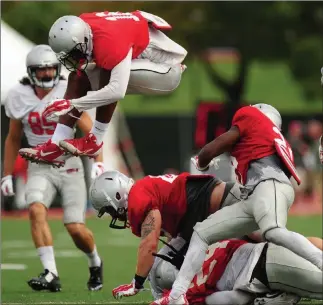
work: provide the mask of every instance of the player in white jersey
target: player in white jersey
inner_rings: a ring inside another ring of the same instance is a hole
[[[26,188],[26,201],[29,206],[29,216],[31,224],[31,231],[33,240],[44,269],[43,273],[38,277],[31,279],[28,283],[33,290],[49,290],[54,292],[62,290],[55,262],[52,236],[47,220],[47,211],[58,191],[61,195],[64,214],[63,222],[75,245],[88,256],[90,276],[87,285],[89,290],[98,290],[102,288],[102,262],[97,252],[92,233],[84,224],[87,194],[82,163],[79,157],[68,158],[64,167],[58,169],[46,164],[29,164]],[[28,78],[25,78],[9,92],[5,105],[6,114],[10,119],[9,133],[6,137],[4,155],[4,177],[1,181],[1,188],[4,196],[14,196],[12,177],[14,163],[20,147],[22,134],[25,133],[28,143],[33,148],[49,140],[54,131],[56,123],[47,121],[42,112],[48,101],[63,97],[66,90],[68,95],[67,81],[60,79],[61,65],[58,61],[55,54],[48,45],[37,45],[29,52],[26,59]],[[88,132],[92,125],[90,117],[84,113],[78,123],[83,132]],[[100,175],[104,169],[102,161],[102,156],[98,156],[92,170],[94,177]]]
[[[322,271],[304,259],[285,248],[269,243],[262,242],[257,244],[235,239],[231,239],[215,243],[208,248],[208,253],[202,268],[194,278],[187,293],[189,304],[223,305],[268,304],[297,304],[301,297],[322,300],[323,296],[323,284]],[[186,242],[182,238],[175,238],[170,243],[173,249],[165,245],[159,252],[149,276],[153,297],[156,299],[160,298],[165,290],[169,290],[172,286],[184,257],[180,250]],[[318,238],[308,238],[316,245],[322,248],[322,240]]]
[[[95,156],[101,148],[104,134],[107,129],[118,100],[125,98],[125,94],[163,95],[172,93],[180,85],[182,72],[186,69],[182,63],[187,54],[186,50],[178,44],[166,36],[163,32],[171,29],[170,25],[160,17],[141,11],[129,12],[104,12],[84,13],[79,16],[64,16],[58,19],[52,26],[49,33],[49,43],[64,66],[72,72],[69,81],[77,90],[82,87],[82,95],[77,97],[68,97],[58,100],[53,100],[44,111],[44,115],[49,117],[60,116],[59,122],[51,141],[35,149],[24,149],[20,151],[23,156],[40,162],[57,163],[57,159],[66,151],[75,155]],[[90,133],[82,139],[73,139],[72,132],[76,119],[82,111],[97,107],[94,125]],[[52,153],[47,155],[47,151]]]

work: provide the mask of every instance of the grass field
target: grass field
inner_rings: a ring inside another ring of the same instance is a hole
[[[104,289],[98,292],[87,292],[86,285],[88,275],[87,260],[81,252],[76,250],[69,236],[65,231],[62,222],[58,220],[51,220],[50,225],[52,229],[55,242],[55,252],[57,259],[57,264],[62,285],[62,293],[41,293],[32,291],[26,283],[30,278],[39,274],[42,268],[31,240],[28,220],[22,219],[16,220],[10,219],[2,219],[1,229],[2,233],[2,251],[1,260],[2,264],[22,264],[26,266],[26,270],[1,270],[2,293],[1,298],[2,304],[119,304],[126,303],[139,304],[148,303],[152,299],[149,290],[134,297],[124,299],[120,302],[115,301],[111,294],[111,289],[121,284],[130,283],[135,272],[136,250],[139,240],[131,235],[129,230],[112,230],[108,226],[110,220],[89,218],[86,223],[94,233],[98,249],[104,261]],[[311,216],[307,217],[291,217],[288,224],[289,228],[308,236],[322,236],[322,221],[321,216]]]

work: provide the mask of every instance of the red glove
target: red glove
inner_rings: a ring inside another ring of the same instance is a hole
[[[121,299],[122,297],[126,297],[133,296],[140,292],[140,291],[144,290],[144,287],[138,288],[135,287],[135,280],[134,280],[129,284],[127,284],[119,286],[118,287],[113,289],[112,292],[113,295],[115,299]]]
[[[73,109],[73,107],[70,101],[71,100],[60,99],[62,100],[54,100],[48,103],[44,111],[43,112],[44,117],[45,117],[49,119],[55,119],[55,118],[65,114]]]

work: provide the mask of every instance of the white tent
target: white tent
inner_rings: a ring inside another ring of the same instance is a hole
[[[28,53],[35,44],[30,41],[16,31],[7,24],[1,19],[1,103],[4,103],[6,97],[8,92],[22,77],[27,75],[25,64],[25,60]],[[62,68],[62,74],[67,77],[68,71]],[[43,42],[46,44],[48,42]]]

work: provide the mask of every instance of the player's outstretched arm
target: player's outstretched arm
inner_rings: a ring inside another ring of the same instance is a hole
[[[148,275],[150,270],[153,265],[154,261],[154,257],[151,253],[156,253],[158,249],[158,243],[160,235],[161,225],[161,216],[160,211],[156,209],[149,212],[141,226],[141,240],[138,251],[138,256],[136,274],[141,277],[146,278]]]
[[[204,168],[205,167],[210,163],[212,159],[222,154],[222,153],[230,151],[234,145],[239,139],[240,135],[239,130],[236,126],[232,126],[227,132],[223,134],[204,146],[198,155],[198,164],[200,168]]]

